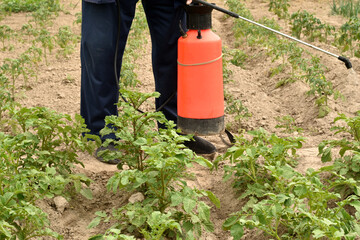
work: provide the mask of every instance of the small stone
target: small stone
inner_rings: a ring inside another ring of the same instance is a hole
[[[124,164],[122,167],[122,170],[129,170],[131,168],[129,166]]]
[[[69,205],[69,203],[65,198],[61,196],[58,196],[53,199],[54,201],[54,203],[58,212],[62,214]]]
[[[128,201],[133,204],[137,202],[142,202],[145,198],[143,194],[139,192],[137,193],[136,193],[130,196],[129,200]]]
[[[65,95],[61,93],[57,93],[57,98],[60,99],[64,99],[65,97]]]

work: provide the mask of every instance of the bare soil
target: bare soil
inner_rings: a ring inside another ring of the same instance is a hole
[[[243,68],[230,66],[233,72],[232,81],[226,87],[236,98],[241,99],[253,116],[243,122],[243,127],[247,130],[256,129],[261,127],[272,133],[282,134],[279,129],[274,127],[279,123],[274,118],[288,115],[293,117],[296,121],[296,125],[304,129],[303,136],[307,138],[304,147],[298,152],[300,156],[298,170],[303,172],[308,168],[318,168],[323,165],[318,157],[317,146],[323,139],[330,139],[334,137],[330,129],[334,118],[339,113],[344,113],[351,117],[360,109],[359,78],[360,66],[358,58],[350,58],[354,68],[348,71],[343,64],[335,58],[309,49],[312,53],[319,55],[322,60],[323,64],[327,66],[326,77],[344,95],[345,100],[330,100],[331,112],[324,118],[317,118],[318,110],[312,97],[307,97],[306,93],[309,88],[306,83],[300,81],[275,89],[275,85],[281,76],[270,78],[269,72],[277,63],[259,49],[249,49],[242,47],[251,57]],[[106,191],[106,182],[117,169],[116,166],[109,165],[98,162],[93,156],[83,153],[79,153],[79,159],[85,164],[85,168],[77,167],[76,171],[86,174],[94,181],[91,186],[94,196],[91,201],[79,196],[71,200],[61,212],[51,199],[40,204],[49,215],[52,228],[63,235],[66,240],[84,240],[95,234],[100,233],[110,225],[101,224],[97,229],[87,229],[87,225],[91,222],[96,211],[105,211],[110,213],[114,207],[118,207],[127,202],[128,194],[114,194]],[[49,65],[42,64],[39,68],[37,82],[33,79],[26,83],[18,82],[17,100],[25,106],[45,106],[60,112],[72,115],[79,113],[80,99],[80,48],[78,43],[73,54],[67,59],[57,59],[54,52],[48,57]],[[212,219],[215,224],[215,233],[206,233],[202,239],[231,239],[229,233],[222,230],[221,226],[224,220],[233,212],[239,209],[244,203],[237,199],[238,195],[233,190],[230,182],[222,182],[223,171],[220,169],[212,172],[199,166],[195,166],[191,171],[195,173],[196,179],[188,183],[192,186],[212,191],[221,201],[221,209],[212,208]],[[290,4],[290,14],[304,8],[323,21],[338,27],[346,21],[343,17],[330,15],[332,0],[292,0]],[[55,33],[61,25],[70,25],[75,33],[80,34],[80,26],[72,23],[76,19],[75,14],[81,11],[81,0],[61,0],[64,8],[69,14],[60,13],[52,27]],[[142,82],[144,91],[150,92],[154,90],[150,55],[151,47],[149,42],[143,47],[144,53],[139,59],[136,71]],[[223,13],[213,11],[213,29],[222,39],[225,46],[233,49],[234,39],[231,30],[234,19],[230,18],[225,18]],[[276,16],[268,11],[268,1],[246,0],[245,3],[255,18],[259,19],[265,16],[276,19],[282,27],[285,33],[289,33],[289,29],[283,20],[278,20]],[[22,25],[28,21],[26,14],[13,14],[4,19],[2,24],[6,24],[15,29],[20,29]],[[227,147],[219,136],[205,137],[217,146],[220,154],[225,152]],[[315,42],[316,45],[331,52],[340,54],[333,45]],[[253,231],[248,231],[243,239],[267,239]],[[0,60],[15,54],[17,52],[1,52]],[[218,5],[226,8],[224,0],[212,0]],[[226,116],[227,123],[232,120],[232,116]],[[15,50],[21,53],[23,49],[18,47]],[[206,156],[212,159],[216,156]]]

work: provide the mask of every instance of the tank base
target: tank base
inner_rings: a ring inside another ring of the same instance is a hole
[[[185,118],[178,116],[177,120],[177,124],[178,128],[180,128],[182,133],[189,134],[193,134],[199,136],[216,135],[221,133],[225,131],[224,122],[224,116],[218,117],[219,118],[205,119],[197,119]]]

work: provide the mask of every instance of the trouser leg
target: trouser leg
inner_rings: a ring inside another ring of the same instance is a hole
[[[184,23],[184,13],[183,9],[174,6],[179,2],[175,0],[143,0],[143,4],[147,19],[150,31],[152,44],[152,58],[153,72],[155,80],[155,89],[161,94],[160,98],[156,99],[156,106],[157,108],[163,104],[171,95],[177,91],[177,41],[180,36],[179,28],[178,25],[181,18]],[[177,118],[177,95],[162,109],[162,111],[168,120],[172,120],[176,122]]]
[[[81,109],[80,111],[91,134],[99,135],[99,131],[104,127],[105,121],[105,117],[111,115],[117,115],[117,106],[115,105],[118,101],[119,95],[117,82],[115,78],[114,67],[114,61],[117,37],[118,29],[118,11],[115,3],[101,4],[96,4],[82,1],[82,28],[81,51]],[[121,1],[121,23],[120,27],[121,35],[119,43],[118,65],[117,70],[119,75],[121,65],[121,61],[130,27],[135,13],[135,9],[137,0],[128,0],[126,1]],[[106,136],[105,138],[110,137],[114,136]]]

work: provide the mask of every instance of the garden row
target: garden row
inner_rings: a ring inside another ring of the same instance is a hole
[[[74,174],[73,170],[76,164],[83,164],[76,159],[78,151],[92,151],[94,145],[86,141],[81,134],[88,132],[83,121],[79,115],[72,119],[68,114],[61,114],[49,109],[38,107],[25,108],[15,100],[16,90],[15,84],[22,74],[24,81],[24,87],[28,86],[27,81],[30,77],[34,77],[39,70],[39,66],[43,59],[54,47],[55,42],[59,45],[58,54],[63,56],[70,53],[65,49],[74,48],[69,44],[76,37],[70,32],[68,27],[62,27],[56,35],[52,36],[47,29],[61,9],[58,1],[1,1],[1,19],[12,12],[24,11],[30,12],[31,18],[28,23],[24,24],[20,31],[16,31],[5,25],[0,25],[0,34],[3,45],[0,52],[7,54],[14,52],[17,47],[25,46],[26,50],[18,56],[3,59],[0,74],[0,210],[0,239],[42,239],[47,236],[58,239],[63,239],[60,235],[52,230],[47,214],[37,206],[39,200],[62,196],[69,198],[79,193],[91,199],[91,192],[88,187],[91,180],[84,175]],[[15,41],[22,43],[16,46],[7,43]]]
[[[247,201],[240,211],[232,214],[223,225],[224,229],[229,230],[235,239],[241,239],[246,229],[258,229],[261,234],[269,235],[274,239],[350,239],[356,239],[360,233],[359,216],[360,205],[359,196],[359,153],[360,111],[356,117],[351,118],[341,114],[335,119],[334,123],[342,122],[341,127],[336,126],[331,129],[337,134],[348,133],[346,137],[340,140],[323,140],[319,146],[319,154],[323,162],[333,161],[331,165],[316,170],[308,169],[304,175],[296,171],[297,159],[297,150],[301,148],[305,139],[301,137],[291,137],[295,131],[301,134],[300,129],[296,127],[292,118],[286,119],[281,119],[283,124],[278,124],[290,136],[281,138],[262,129],[240,133],[234,146],[228,149],[224,156],[219,156],[215,164],[228,160],[231,164],[225,164],[225,171],[224,180],[233,180],[233,186],[242,194],[240,198]],[[262,47],[274,62],[280,58],[280,64],[272,70],[272,75],[284,72],[286,68],[291,67],[290,76],[285,78],[278,83],[277,87],[299,80],[304,80],[310,87],[308,94],[315,96],[319,109],[319,117],[326,115],[329,110],[327,106],[328,97],[335,94],[332,83],[326,80],[324,74],[325,70],[318,57],[302,49],[293,42],[279,38],[273,33],[241,20],[234,20],[233,31],[236,40],[235,46],[249,46]],[[279,17],[288,19],[292,27],[292,34],[299,38],[305,36],[312,41],[316,40],[325,41],[330,34],[336,28],[320,22],[314,15],[304,11],[294,13],[290,18],[287,13],[288,1],[275,1],[270,1],[269,10],[275,12]],[[243,3],[235,0],[228,0],[227,5],[231,11],[235,12],[246,18],[255,20]],[[231,49],[228,56],[229,61],[238,66],[244,66],[249,56],[239,48],[235,50]],[[272,19],[262,18],[257,22],[280,31],[279,25]],[[334,35],[337,43],[344,43],[344,37],[347,33],[342,26],[340,33],[341,40]],[[238,103],[238,113],[239,119],[246,117],[247,112]],[[347,24],[352,21],[357,21],[354,16]],[[230,102],[227,107],[235,105]]]

